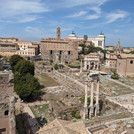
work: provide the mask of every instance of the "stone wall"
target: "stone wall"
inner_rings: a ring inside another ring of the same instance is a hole
[[[12,101],[12,104],[11,101],[11,96],[13,96],[14,87],[13,80],[13,74],[10,72],[0,72],[0,132],[5,133],[11,134],[15,134],[15,129],[16,131],[15,125],[16,127],[15,123],[15,101]],[[14,107],[12,107],[13,105]]]

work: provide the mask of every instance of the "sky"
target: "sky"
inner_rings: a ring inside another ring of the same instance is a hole
[[[87,35],[91,37],[95,37],[101,33],[99,32],[103,32],[106,37],[106,45],[111,45],[109,44],[116,45],[119,39],[120,40],[122,47],[134,47],[134,0],[0,0],[0,37],[15,37],[31,41],[39,41],[45,37],[56,37],[56,29],[59,25],[61,28],[61,34],[62,38],[65,38],[74,31],[77,36],[82,36]]]

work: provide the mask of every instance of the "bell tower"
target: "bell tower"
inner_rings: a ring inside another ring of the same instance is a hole
[[[61,28],[59,26],[57,29],[57,40],[61,40]]]

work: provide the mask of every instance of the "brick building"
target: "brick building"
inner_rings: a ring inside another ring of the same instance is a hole
[[[0,42],[0,52],[4,52],[15,53],[18,49],[19,48],[17,44],[18,43],[8,42]]]
[[[116,57],[118,57],[117,60],[117,73],[122,76],[134,76],[134,54],[120,54]]]
[[[57,63],[68,63],[73,61],[77,59],[78,57],[78,46],[77,41],[74,41],[70,39],[68,41],[67,39],[63,40],[61,38],[61,33],[60,28],[57,28],[57,38],[42,38],[41,41],[41,56],[43,59],[52,60]]]

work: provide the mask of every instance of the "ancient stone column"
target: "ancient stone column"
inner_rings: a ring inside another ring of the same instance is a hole
[[[93,95],[94,91],[93,93],[94,89],[94,83],[95,82],[91,81],[91,91],[90,104],[90,113],[89,117],[91,118],[92,117],[93,109]]]
[[[81,60],[81,64],[80,69],[80,73],[82,73],[82,58]]]
[[[91,67],[91,62],[89,60],[89,71]]]
[[[95,70],[96,64],[96,62],[94,62],[93,70]]]
[[[88,61],[84,60],[84,70],[87,70],[87,62]]]
[[[95,114],[95,118],[97,115],[98,112],[99,114],[99,81],[97,81],[97,85],[96,94],[96,105]]]
[[[97,64],[97,70],[99,70],[99,61]]]
[[[85,99],[84,108],[83,115],[83,119],[85,119],[87,111],[87,89],[88,91],[87,81],[85,84]]]

